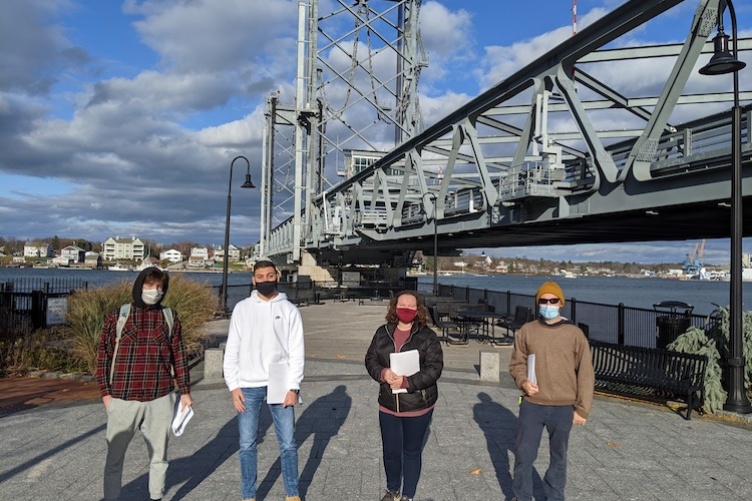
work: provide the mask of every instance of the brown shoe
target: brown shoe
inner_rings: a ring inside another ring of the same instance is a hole
[[[381,499],[381,501],[401,501],[400,491],[391,491],[387,489],[384,495]]]

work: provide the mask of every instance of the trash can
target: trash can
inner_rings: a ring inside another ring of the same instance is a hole
[[[693,306],[680,301],[665,301],[653,305],[656,312],[659,313],[656,317],[656,347],[664,349],[680,335],[684,333],[691,325],[691,319],[690,315],[693,310]]]

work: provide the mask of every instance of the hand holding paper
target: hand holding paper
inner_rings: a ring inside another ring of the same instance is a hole
[[[410,350],[405,352],[395,353],[390,353],[390,369],[396,374],[400,376],[410,376],[419,372],[420,371],[419,354],[417,350]],[[407,389],[402,388],[392,390],[392,394],[402,393],[406,393]]]
[[[527,358],[527,379],[533,384],[537,385],[537,380],[535,368],[536,358],[536,354],[529,354]]]
[[[182,399],[178,397],[176,400],[173,415],[172,425],[171,425],[173,433],[176,437],[181,436],[186,426],[193,416],[194,412],[191,405],[183,407],[181,404]]]

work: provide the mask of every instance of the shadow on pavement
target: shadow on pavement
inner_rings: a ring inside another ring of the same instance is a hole
[[[493,464],[497,480],[506,498],[510,500],[513,496],[511,469],[509,459],[514,449],[515,433],[517,420],[516,415],[502,405],[493,401],[491,397],[484,391],[477,394],[479,401],[473,407],[473,418],[482,431],[486,440],[488,453]]]
[[[182,485],[170,499],[175,501],[182,500],[228,460],[238,453],[239,445],[239,435],[237,418],[233,418],[222,426],[212,440],[190,455],[170,460],[167,474],[165,490],[169,491],[172,486]],[[121,499],[148,499],[149,495],[148,482],[148,473],[145,473],[122,487]],[[260,446],[266,438],[266,434],[272,423],[271,415],[266,405],[262,405],[259,422],[258,445]],[[237,487],[238,498],[240,498],[240,483]]]
[[[308,405],[297,420],[295,437],[299,448],[307,440],[312,437],[313,441],[308,459],[302,469],[299,470],[300,478],[299,490],[302,498],[306,500],[308,488],[319,466],[331,439],[338,434],[340,429],[349,414],[352,404],[352,398],[347,394],[345,385],[339,385],[330,393],[320,397]],[[260,484],[258,491],[258,498],[265,498],[281,474],[280,458],[277,459],[274,464]]]

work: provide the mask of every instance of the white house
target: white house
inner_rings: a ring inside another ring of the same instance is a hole
[[[180,251],[174,249],[170,249],[160,253],[160,260],[167,260],[173,263],[179,263],[183,261],[184,257]]]
[[[92,251],[87,251],[85,255],[84,261],[87,266],[94,268],[98,268],[102,266],[102,258],[100,254],[96,252]]]
[[[121,238],[118,236],[114,238],[110,237],[102,244],[102,254],[105,261],[126,260],[143,260],[145,256],[145,247],[142,241],[134,236],[130,238]]]
[[[230,244],[228,248],[229,262],[240,262],[240,249],[231,244]],[[214,259],[217,263],[223,261],[225,253],[221,246],[215,251]]]
[[[203,267],[208,263],[209,259],[209,250],[205,247],[195,247],[191,249],[191,253],[189,257],[189,261],[188,265],[195,267]]]
[[[54,250],[50,244],[41,242],[26,242],[24,245],[24,257],[30,257],[34,258],[39,257],[54,257]]]
[[[60,257],[74,263],[84,262],[86,251],[78,246],[72,245],[64,247],[61,251]]]

